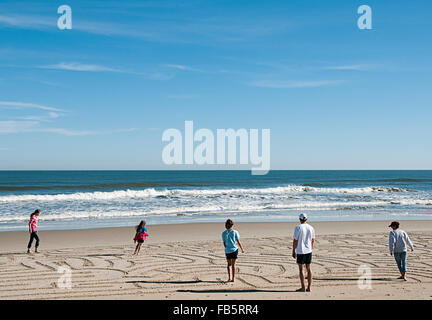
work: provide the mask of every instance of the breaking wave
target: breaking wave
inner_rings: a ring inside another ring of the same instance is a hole
[[[106,192],[96,191],[98,192],[82,192],[54,194],[34,194],[16,195],[0,196],[0,203],[18,202],[29,201],[35,202],[68,201],[107,201],[121,199],[168,198],[185,197],[196,198],[226,196],[242,196],[244,197],[256,195],[267,196],[287,196],[307,193],[328,195],[335,194],[361,194],[408,192],[412,191],[404,188],[388,187],[378,187],[374,186],[359,188],[323,188],[307,186],[290,185],[290,186],[273,187],[265,188],[244,188],[222,189],[162,189],[148,188],[141,190],[118,190]]]

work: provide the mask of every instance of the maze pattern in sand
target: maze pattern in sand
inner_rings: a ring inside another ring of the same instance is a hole
[[[246,254],[239,254],[237,280],[234,284],[226,283],[226,264],[223,249],[219,241],[183,242],[156,244],[144,244],[140,256],[132,256],[133,246],[119,246],[53,250],[31,255],[23,253],[0,253],[0,299],[79,299],[121,297],[135,297],[141,299],[157,294],[187,293],[248,292],[271,292],[298,288],[298,268],[291,254],[291,238],[243,239]],[[318,237],[313,257],[314,287],[319,289],[329,285],[356,285],[360,274],[357,269],[363,265],[370,267],[373,286],[381,286],[394,282],[399,275],[393,257],[388,255],[387,235],[377,234],[352,234],[348,235],[328,235]],[[409,253],[408,264],[410,281],[425,284],[432,284],[432,235],[412,232],[410,236],[415,244],[416,250]],[[57,269],[62,266],[67,266],[72,270],[72,290],[59,287],[59,279],[61,275]]]

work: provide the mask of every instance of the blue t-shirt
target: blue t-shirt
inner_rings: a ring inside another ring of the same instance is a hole
[[[147,231],[147,229],[145,226],[143,227],[136,232],[138,233],[142,233]]]
[[[222,234],[222,239],[225,244],[225,253],[230,253],[234,252],[238,249],[237,242],[240,238],[238,231],[229,229],[230,230],[225,230]]]

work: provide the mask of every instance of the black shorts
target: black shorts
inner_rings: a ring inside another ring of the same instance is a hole
[[[138,239],[137,242],[142,244],[143,242],[144,244],[144,240],[140,239]]]
[[[309,254],[297,254],[297,264],[311,264],[312,258],[312,253],[307,253]]]
[[[235,251],[230,253],[226,253],[226,258],[229,259],[237,259],[238,255],[238,249]]]

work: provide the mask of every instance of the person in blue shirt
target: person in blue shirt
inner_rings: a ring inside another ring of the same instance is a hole
[[[228,219],[225,224],[226,229],[222,234],[222,238],[225,249],[226,258],[227,260],[228,282],[234,282],[235,278],[235,266],[236,260],[238,256],[238,252],[239,246],[243,254],[244,250],[240,241],[240,236],[237,230],[233,229],[234,222],[230,219]],[[232,278],[231,276],[231,272],[232,270]]]
[[[134,239],[134,243],[138,242],[137,244],[133,255],[138,255],[141,247],[144,242],[145,239],[149,236],[147,232],[146,223],[143,219],[138,226],[136,228],[136,233]]]

